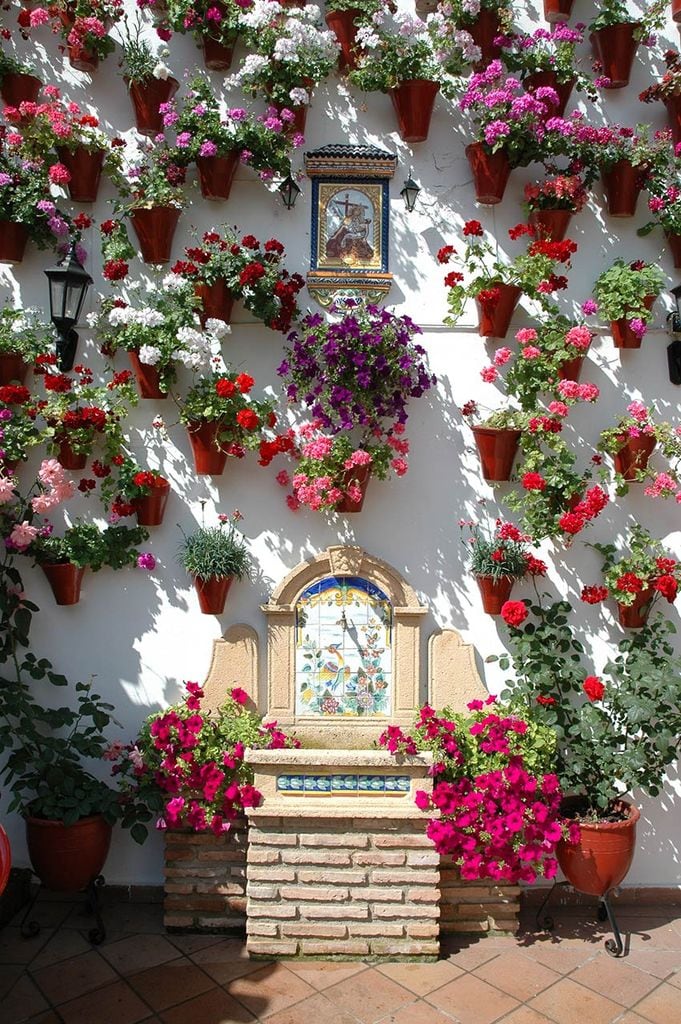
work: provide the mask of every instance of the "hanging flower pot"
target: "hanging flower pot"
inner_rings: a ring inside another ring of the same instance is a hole
[[[544,16],[545,20],[551,23],[560,22],[564,22],[568,20],[572,11],[574,0],[543,0],[544,12]]]
[[[280,115],[282,110],[287,109],[293,113],[294,117],[293,121],[289,122],[284,122],[285,126],[284,131],[288,134],[304,134],[306,125],[308,106],[307,104],[290,104],[274,104],[276,111]]]
[[[638,198],[642,190],[642,178],[640,169],[634,167],[629,160],[624,159],[616,162],[608,168],[601,168],[601,179],[606,196],[609,215],[615,217],[631,217],[635,214]]]
[[[221,614],[224,609],[227,595],[233,581],[233,577],[213,577],[206,579],[201,579],[193,576],[194,585],[199,599],[200,609],[203,614]]]
[[[562,83],[558,82],[557,72],[551,71],[540,71],[527,76],[522,83],[527,91],[533,92],[542,87],[549,87],[555,90],[558,98],[557,104],[553,105],[544,100],[548,108],[544,119],[555,116],[562,117],[575,85],[575,78]]]
[[[640,349],[642,342],[642,337],[633,332],[629,324],[629,318],[625,317],[610,322],[611,332],[613,339],[614,346],[619,349]],[[646,296],[644,299],[644,304],[648,310],[652,309],[656,296]]]
[[[11,850],[9,840],[3,827],[0,824],[0,895],[1,897],[8,883],[11,867]]]
[[[75,605],[79,602],[82,582],[86,567],[78,567],[69,562],[63,563],[42,563],[41,567],[51,587],[57,604],[63,606]]]
[[[580,378],[581,372],[585,357],[585,355],[581,355],[569,360],[567,360],[560,364],[557,370],[559,380],[568,380],[578,382]]]
[[[502,606],[510,597],[514,583],[514,578],[503,576],[497,579],[487,576],[476,576],[482,599],[483,609],[489,615],[500,615]]]
[[[681,22],[681,0],[672,0],[671,9],[672,17],[675,22]]]
[[[488,481],[509,481],[513,464],[518,448],[521,431],[516,429],[473,426],[472,428],[481,463],[483,478]]]
[[[210,284],[201,283],[194,286],[195,294],[202,300],[202,309],[198,314],[202,325],[204,328],[208,319],[218,319],[230,324],[234,301],[234,297],[225,280],[221,278]]]
[[[491,285],[488,291],[497,297],[482,300],[476,299],[479,316],[479,334],[484,337],[504,338],[508,330],[513,313],[522,293],[521,289],[517,286],[501,283]]]
[[[99,56],[82,46],[67,46],[70,65],[76,69],[88,73],[94,73],[97,69],[99,65]]]
[[[663,99],[668,115],[668,121],[672,134],[672,140],[675,147],[681,140],[681,94],[676,93]]]
[[[337,512],[348,514],[351,513],[360,512],[362,509],[368,485],[371,475],[371,465],[367,464],[351,468],[350,470],[345,471],[343,481],[343,488],[346,489],[353,484],[360,488],[361,493],[359,497],[355,499],[352,498],[346,493],[339,503],[335,506]]]
[[[200,188],[203,197],[210,200],[228,200],[235,173],[240,161],[240,152],[236,150],[227,156],[197,157],[196,161],[199,177]]]
[[[18,107],[21,102],[35,103],[43,84],[39,78],[30,74],[9,72],[4,75],[0,87],[0,93],[5,103],[10,106]]]
[[[572,215],[572,211],[564,209],[547,210],[534,210],[529,214],[528,222],[535,230],[536,237],[553,242],[562,241],[566,236]]]
[[[477,71],[482,70],[492,61],[500,57],[502,51],[500,46],[496,45],[494,41],[496,37],[502,34],[498,13],[490,8],[481,8],[475,21],[465,28],[472,37],[475,43],[481,50],[481,60],[474,66]]]
[[[131,211],[130,219],[140,244],[143,261],[152,264],[161,264],[169,262],[170,258],[173,239],[181,211],[177,206],[164,207],[138,208]]]
[[[20,354],[16,353],[0,353],[0,386],[16,383],[23,384],[28,373],[29,367]]]
[[[142,362],[139,358],[138,352],[133,350],[128,350],[128,356],[136,378],[141,399],[162,399],[167,397],[167,392],[161,389],[159,381],[159,371],[156,366]]]
[[[619,624],[625,628],[641,628],[647,624],[651,604],[654,596],[649,586],[643,590],[635,595],[632,605],[625,605],[617,602]]]
[[[132,82],[126,76],[125,80],[134,109],[137,131],[141,134],[153,137],[163,131],[163,116],[159,110],[161,104],[168,102],[175,94],[179,86],[178,81],[172,77],[165,79],[148,78],[141,81]]]
[[[681,268],[681,235],[677,234],[673,234],[665,231],[665,235],[669,249],[672,255],[674,262],[674,268],[679,269]]]
[[[157,486],[154,486],[149,494],[139,498],[134,499],[133,503],[139,526],[158,526],[162,524],[170,491],[170,486],[167,480]]]
[[[202,37],[202,47],[204,59],[204,64],[207,69],[217,71],[225,71],[230,69],[232,64],[234,50],[238,33],[235,31],[229,38],[225,44],[208,36]],[[219,9],[224,6],[218,3],[214,5]]]
[[[421,142],[427,140],[435,99],[440,88],[439,83],[423,79],[405,80],[398,86],[388,90],[398,121],[398,131],[403,141],[412,143]]]
[[[640,23],[628,22],[607,26],[591,33],[590,39],[594,56],[600,63],[602,68],[602,74],[611,82],[606,88],[613,89],[623,88],[628,85],[634,58],[639,44],[634,34],[642,27]]]
[[[188,423],[188,432],[194,458],[196,472],[200,475],[222,475],[226,464],[227,454],[218,446],[218,437],[223,428],[222,420],[204,421]]]
[[[556,853],[561,869],[572,886],[580,892],[596,896],[602,896],[621,883],[630,869],[636,846],[636,824],[640,817],[639,809],[622,799],[615,803],[615,810],[625,814],[624,821],[600,822],[579,821],[580,837],[574,844],[565,839],[559,842]],[[563,812],[569,814],[571,806],[578,802],[580,798],[568,798],[563,805]]]
[[[0,263],[16,264],[22,262],[28,240],[28,228],[23,224],[0,220]]]
[[[357,54],[355,50],[357,30],[356,20],[362,16],[362,11],[357,7],[339,11],[332,9],[326,12],[325,18],[327,26],[335,35],[341,50],[339,58],[339,70],[351,69],[355,68],[357,60]]]
[[[502,201],[511,170],[510,162],[507,155],[503,149],[493,153],[488,152],[483,143],[477,142],[468,145],[465,150],[473,178],[477,202],[482,205],[496,205]]]
[[[625,481],[636,481],[638,472],[646,469],[650,457],[656,445],[656,439],[654,434],[644,434],[634,437],[628,437],[622,448],[613,455],[615,471],[623,477]]]
[[[65,165],[72,177],[66,186],[72,201],[85,203],[96,201],[100,183],[105,154],[103,150],[88,151],[85,147],[80,146],[73,150],[59,146],[57,152],[60,162]]]
[[[26,816],[26,832],[28,851],[33,870],[45,888],[57,892],[76,892],[84,889],[101,874],[110,846],[112,827],[100,814],[84,818],[68,826],[60,822]]]
[[[58,447],[58,452],[57,456],[58,460],[65,469],[72,470],[82,470],[86,466],[88,454],[74,451],[69,441],[68,434],[64,435],[56,435],[54,439]]]

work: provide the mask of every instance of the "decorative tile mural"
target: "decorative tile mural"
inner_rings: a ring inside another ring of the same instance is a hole
[[[387,794],[385,793],[406,794],[410,793],[410,776],[369,775],[361,774],[309,775],[301,774],[282,774],[277,777],[277,788],[278,792],[297,793],[327,793],[339,795],[354,793],[365,795],[373,793]]]
[[[305,590],[296,604],[296,714],[302,715],[360,717],[390,715],[392,698],[392,607],[386,595],[372,583],[358,577],[327,577]]]

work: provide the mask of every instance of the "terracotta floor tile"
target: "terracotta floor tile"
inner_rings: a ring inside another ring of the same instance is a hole
[[[189,958],[217,982],[223,985],[236,978],[262,969],[264,965],[259,961],[249,959],[246,950],[245,943],[238,939],[224,939],[219,942],[189,954]]]
[[[623,936],[628,935],[631,950],[650,948],[676,950],[681,951],[681,933],[677,931],[668,919],[631,916],[619,916],[618,923]]]
[[[419,996],[425,995],[441,987],[462,974],[462,970],[451,961],[445,960],[440,960],[434,963],[390,963],[378,965],[378,969],[394,981]]]
[[[544,991],[530,1002],[530,1006],[559,1024],[609,1024],[622,1014],[622,1006],[600,994],[575,983],[569,979],[563,978],[555,985]]]
[[[486,943],[485,939],[468,943],[462,943],[446,938],[441,943],[442,957],[448,959],[451,963],[465,971],[473,970],[477,967],[499,955],[501,950]]]
[[[325,991],[325,995],[335,1004],[366,1024],[372,1024],[397,1010],[403,1006],[414,1002],[414,994],[391,979],[377,969],[371,968],[362,973],[331,987]]]
[[[254,1024],[256,1018],[244,1007],[220,988],[215,988],[207,992],[177,1006],[162,1012],[159,1019],[166,1024]]]
[[[677,988],[666,983],[662,983],[658,988],[648,995],[635,1006],[635,1012],[654,1024],[675,1024],[681,1020],[681,999]]]
[[[257,970],[243,976],[235,978],[225,985],[227,992],[245,1006],[258,1018],[265,1018],[314,994],[315,990],[281,963],[263,965]]]
[[[221,935],[204,934],[182,934],[166,933],[165,937],[183,953],[189,955],[219,943],[224,940]]]
[[[15,985],[23,973],[23,965],[6,965],[0,964],[0,999],[2,999]]]
[[[73,901],[63,902],[54,902],[45,900],[41,897],[36,903],[29,916],[31,920],[36,920],[40,925],[43,931],[61,926],[70,915],[75,905]],[[26,910],[24,906],[9,922],[10,926],[20,927]]]
[[[681,965],[677,969],[677,973],[672,975],[666,979],[667,983],[680,989],[681,989]]]
[[[281,1010],[267,1018],[269,1024],[308,1024],[312,1021],[327,1024],[356,1024],[356,1018],[330,1001],[324,994],[317,992],[312,996],[288,1008]]]
[[[379,1024],[455,1024],[455,1018],[422,1000],[416,1002],[404,1007],[380,1021]]]
[[[27,974],[23,974],[2,1000],[0,1008],[0,1016],[3,1022],[14,1024],[27,1020],[45,1011],[49,1008],[48,1002],[33,981]]]
[[[39,951],[31,962],[31,970],[33,971],[73,957],[85,952],[92,950],[92,945],[77,931],[73,929],[59,929]]]
[[[29,1019],[28,1024],[62,1024],[61,1020],[57,1015],[55,1011],[49,1010]]]
[[[681,957],[677,951],[649,949],[636,949],[630,951],[626,959],[627,963],[654,976],[660,980],[664,979],[673,984],[677,983],[675,979],[678,978],[679,987],[681,987],[681,977],[673,974],[672,972],[681,970]]]
[[[659,984],[658,979],[630,965],[627,959],[614,959],[604,952],[599,957],[580,967],[570,975],[570,979],[610,998],[626,1007],[631,1007]]]
[[[129,983],[154,1011],[168,1008],[215,987],[215,982],[197,966],[187,958],[182,958],[157,965],[143,972],[128,977]]]
[[[165,934],[163,923],[163,908],[161,903],[148,904],[144,903],[121,903],[111,906],[104,905],[102,913],[108,935],[122,937],[123,934]]]
[[[476,976],[521,1001],[526,1001],[557,981],[561,975],[517,951],[515,952],[505,952],[475,970]]]
[[[120,973],[124,975],[135,973],[179,957],[178,949],[162,935],[135,935],[109,943],[103,944],[99,949],[103,957]]]
[[[617,1024],[651,1024],[646,1018],[642,1017],[637,1013],[633,1011],[629,1011],[617,1020]]]
[[[94,949],[49,967],[42,968],[32,973],[34,980],[52,1004],[56,1005],[76,998],[86,993],[116,980],[115,973],[106,961]]]
[[[428,1001],[452,1016],[462,1024],[491,1024],[510,1012],[518,1006],[517,1000],[493,987],[483,980],[472,975],[462,975],[461,977],[426,997]]]
[[[7,926],[0,931],[0,964],[6,965],[13,964],[21,965],[30,963],[52,936],[52,930],[42,930],[35,936],[24,938],[19,928]]]
[[[360,962],[308,961],[287,961],[286,966],[299,977],[320,992],[360,972],[368,969],[366,963]]]
[[[525,1005],[523,1005],[501,1019],[497,1024],[553,1024],[551,1019]]]
[[[65,1024],[135,1024],[148,1018],[150,1014],[150,1007],[141,1000],[125,981],[119,981],[86,994],[77,999],[59,1005],[58,1012]]]
[[[598,954],[599,949],[586,944],[579,946],[568,946],[558,941],[540,941],[527,944],[523,944],[520,948],[523,953],[534,961],[541,964],[562,975],[568,974],[576,968]]]

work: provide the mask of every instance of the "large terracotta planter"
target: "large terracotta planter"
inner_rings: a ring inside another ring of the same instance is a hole
[[[167,392],[161,389],[159,381],[159,371],[156,366],[141,362],[137,351],[132,350],[128,350],[128,356],[136,378],[140,397],[144,399],[162,399],[167,397]]]
[[[488,152],[483,143],[477,142],[468,145],[465,150],[473,178],[477,202],[482,205],[496,205],[502,201],[511,170],[507,154],[502,150],[492,153]]]
[[[646,469],[650,457],[656,445],[656,439],[654,435],[642,434],[638,437],[630,437],[619,451],[613,455],[615,471],[623,477],[625,481],[637,481],[639,471]]]
[[[11,866],[11,850],[9,840],[3,827],[0,824],[0,897],[5,889],[9,878]]]
[[[130,215],[130,220],[137,236],[140,245],[143,261],[150,264],[161,264],[169,262],[170,258],[173,239],[181,211],[176,207],[135,208]]]
[[[664,103],[667,111],[669,127],[672,133],[672,140],[675,146],[681,141],[681,94],[677,94],[664,98]]]
[[[388,90],[398,121],[398,129],[400,136],[404,141],[412,143],[421,142],[427,140],[435,99],[440,88],[439,83],[423,79],[415,79],[402,82],[399,86]]]
[[[504,429],[475,426],[472,428],[480,459],[483,477],[486,481],[506,481],[510,479],[513,463],[517,452],[521,431],[516,429]]]
[[[481,594],[483,609],[487,614],[500,616],[502,605],[509,600],[515,580],[513,578],[503,576],[496,580],[492,577],[478,576],[476,578]]]
[[[481,302],[476,300],[479,316],[479,334],[484,337],[504,338],[507,333],[513,313],[522,294],[522,290],[517,286],[505,284],[492,284],[489,288],[496,288],[499,292],[498,300]]]
[[[41,567],[50,585],[54,595],[56,604],[63,606],[79,604],[82,582],[86,567],[78,567],[68,562],[64,563],[42,563]]]
[[[228,200],[235,173],[240,161],[240,152],[236,150],[227,156],[197,157],[196,162],[198,171],[200,188],[203,197],[210,200]]]
[[[16,353],[0,353],[0,387],[13,383],[23,384],[28,373],[29,367],[20,354]]]
[[[655,596],[649,587],[635,595],[632,605],[625,605],[617,602],[618,614],[618,619],[621,626],[625,628],[641,628],[647,624],[652,601]]]
[[[193,581],[198,596],[200,608],[203,614],[221,614],[224,609],[226,598],[233,581],[233,577],[213,577],[204,580],[194,577]]]
[[[221,475],[226,465],[227,455],[218,445],[218,437],[224,426],[221,420],[212,421],[196,421],[188,424],[188,432],[194,458],[196,472],[200,475]]]
[[[10,72],[4,75],[0,88],[0,93],[5,103],[10,106],[18,107],[21,102],[36,102],[39,93],[43,83],[35,76],[28,74]]]
[[[681,22],[681,0],[672,0],[671,7],[672,18],[676,22]]]
[[[591,33],[590,38],[594,56],[600,63],[602,67],[602,74],[609,79],[611,83],[606,88],[615,89],[622,88],[628,85],[634,58],[639,44],[634,33],[641,28],[641,24],[630,22],[607,26]]]
[[[209,285],[204,283],[196,284],[194,288],[195,294],[202,300],[202,309],[198,314],[203,328],[208,319],[218,319],[230,324],[234,301],[234,297],[225,280],[221,278]]]
[[[362,509],[368,485],[371,475],[371,464],[359,466],[346,471],[344,475],[343,486],[347,488],[354,482],[360,489],[361,493],[359,498],[355,501],[346,494],[335,507],[337,512],[345,514],[360,512]]]
[[[475,43],[481,50],[481,59],[475,66],[475,70],[483,70],[491,61],[500,57],[502,51],[500,47],[494,43],[495,38],[501,34],[499,17],[496,11],[486,8],[482,8],[473,24],[465,26]]]
[[[0,263],[16,264],[22,262],[28,240],[28,228],[23,224],[0,220]]]
[[[227,43],[223,43],[208,36],[202,37],[202,47],[204,59],[204,64],[207,69],[217,71],[225,71],[230,69],[232,64],[234,49],[238,34],[234,32],[233,36]],[[215,5],[219,8],[221,6],[219,3]]]
[[[170,484],[166,480],[163,485],[152,488],[149,494],[133,501],[138,525],[143,526],[158,526],[162,524],[170,491]]]
[[[556,72],[550,71],[542,71],[533,73],[525,78],[522,83],[526,90],[533,92],[542,87],[549,87],[555,90],[558,98],[557,104],[545,103],[548,109],[544,119],[555,116],[562,117],[574,87],[575,79],[559,84]]]
[[[627,812],[627,819],[617,822],[579,822],[580,838],[575,844],[561,839],[556,852],[561,869],[572,886],[579,891],[593,896],[603,896],[622,882],[631,867],[635,850],[636,834],[636,824],[640,816],[639,809],[625,801],[619,800],[616,808]],[[569,815],[571,800],[567,800],[563,806]]]
[[[357,26],[354,21],[363,15],[359,7],[340,11],[328,10],[325,16],[327,26],[335,35],[341,50],[339,58],[339,70],[351,69],[356,66],[357,54],[355,50],[356,42]]]
[[[619,349],[640,349],[642,342],[642,338],[633,332],[629,325],[629,318],[623,317],[610,323],[614,346]],[[656,296],[646,296],[644,299],[644,304],[648,310],[652,309]]]
[[[100,814],[84,818],[69,827],[59,822],[30,817],[26,818],[26,835],[29,855],[34,872],[48,890],[59,892],[75,892],[84,889],[100,875],[108,854],[113,829]]]
[[[572,211],[563,209],[534,210],[529,214],[528,222],[535,230],[536,237],[553,242],[562,241],[566,236],[572,215]]]
[[[632,165],[630,161],[625,159],[615,162],[609,169],[601,168],[601,178],[607,201],[608,212],[610,216],[619,218],[635,216],[638,198],[642,190],[642,175],[640,170]]]
[[[681,269],[681,235],[677,234],[672,234],[665,232],[667,243],[669,250],[672,255],[674,263],[674,268]]]
[[[87,463],[88,454],[74,451],[66,434],[61,436],[55,436],[54,440],[58,447],[58,452],[57,456],[58,460],[65,469],[76,471],[84,469]]]
[[[159,110],[160,105],[169,101],[175,94],[180,85],[173,76],[166,79],[150,78],[142,81],[132,82],[127,78],[125,79],[133,106],[135,115],[137,132],[152,138],[163,131],[163,116]]]
[[[71,200],[78,202],[87,203],[96,201],[100,183],[105,154],[102,150],[89,151],[83,147],[78,147],[74,150],[70,150],[65,147],[57,147],[57,154],[61,163],[65,165],[71,174],[71,180],[66,184]]]
[[[574,0],[544,0],[543,4],[545,20],[551,23],[560,22],[564,22],[568,20],[572,11]]]

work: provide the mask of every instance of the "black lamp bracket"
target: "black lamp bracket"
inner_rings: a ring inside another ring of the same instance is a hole
[[[79,336],[75,329],[71,328],[64,331],[62,330],[58,331],[56,346],[57,364],[60,371],[67,372],[73,369]]]

